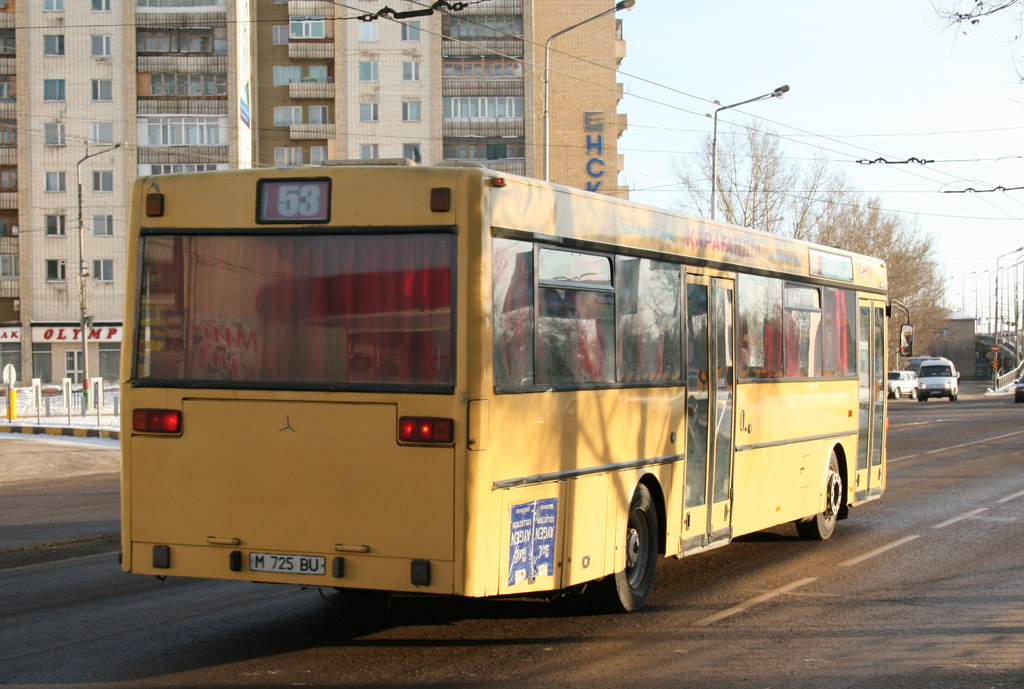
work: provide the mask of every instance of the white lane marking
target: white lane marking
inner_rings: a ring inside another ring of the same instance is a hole
[[[902,545],[919,538],[919,535],[911,535],[898,540],[889,544],[882,546],[857,557],[844,562],[839,565],[844,567],[853,566],[887,551],[891,549]]]
[[[979,508],[939,523],[932,526],[933,529],[940,529],[965,519],[969,518],[987,510],[987,508]]]
[[[64,559],[56,559],[4,569],[0,569],[0,576],[10,573],[24,570],[47,567],[51,567],[58,564],[62,565],[84,561],[104,557],[116,556],[117,550],[110,550],[101,553],[97,553],[89,555],[72,557]],[[117,564],[118,571],[120,571],[120,564]]]
[[[1014,494],[1007,496],[996,501],[997,504],[1004,503],[1015,499],[1024,496],[1024,491],[1021,491]]]
[[[707,626],[726,618],[739,613],[755,605],[766,601],[817,580],[814,576],[793,582],[784,586],[751,599],[745,602],[716,614],[705,618],[693,623],[692,626]]]
[[[1022,430],[990,438],[978,440],[954,446],[940,448],[922,453],[896,458],[888,458],[886,463],[894,463],[924,455],[928,455],[946,451],[970,446],[972,445],[985,443],[1024,433],[1024,430]]]
[[[1022,434],[1024,430],[1023,430],[989,438],[970,442],[959,445],[941,448],[923,453],[926,454],[933,454],[949,450],[957,449],[983,443],[990,442],[997,440]]]

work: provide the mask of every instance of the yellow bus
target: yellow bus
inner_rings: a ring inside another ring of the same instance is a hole
[[[339,163],[315,168],[230,171],[139,178],[133,187],[122,371],[122,559],[125,572],[460,596],[553,595],[586,587],[599,603],[628,612],[645,604],[660,556],[681,557],[728,544],[736,536],[791,522],[802,537],[826,540],[852,507],[879,497],[885,488],[886,271],[879,260],[468,165],[435,166]]]

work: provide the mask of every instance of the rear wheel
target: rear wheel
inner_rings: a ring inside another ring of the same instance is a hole
[[[796,525],[799,535],[806,540],[827,540],[834,531],[839,512],[843,505],[843,484],[839,469],[837,456],[833,450],[830,457],[825,479],[825,506],[824,511],[807,520],[797,522]]]
[[[627,522],[624,543],[626,562],[623,570],[598,582],[597,589],[598,602],[604,607],[618,612],[631,612],[643,607],[653,589],[658,555],[658,517],[649,490],[641,483],[637,488],[631,501]]]
[[[917,399],[918,395],[917,392],[917,388],[912,388],[910,394],[910,398],[913,399]]]

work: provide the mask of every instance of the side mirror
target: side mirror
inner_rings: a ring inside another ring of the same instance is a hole
[[[913,356],[913,343],[914,329],[913,325],[907,324],[901,325],[898,354],[902,357],[909,357]]]

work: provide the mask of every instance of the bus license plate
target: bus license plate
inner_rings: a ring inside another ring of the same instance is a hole
[[[325,557],[288,555],[267,553],[249,553],[249,570],[254,571],[297,574],[322,575],[326,574]]]

